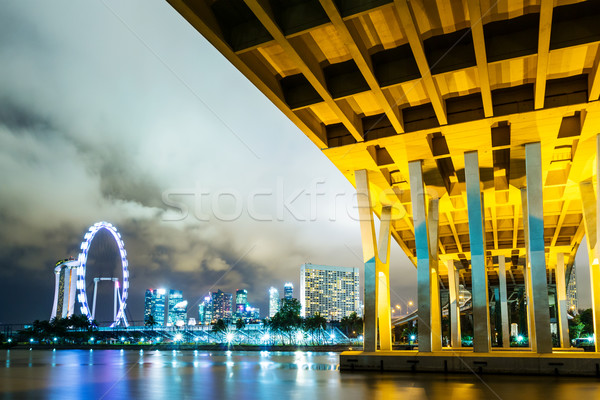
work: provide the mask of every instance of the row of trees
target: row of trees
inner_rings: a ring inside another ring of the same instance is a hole
[[[96,329],[96,325],[95,321],[90,322],[85,315],[73,315],[66,318],[54,318],[50,321],[44,320],[35,320],[30,328],[25,329],[19,332],[22,335],[28,335],[29,337],[38,341],[54,341],[54,338],[77,338],[84,333],[88,333]]]
[[[314,344],[321,343],[325,339],[324,332],[327,326],[326,318],[318,313],[314,315],[304,318],[300,316],[301,312],[301,303],[296,299],[284,300],[280,309],[273,317],[264,320],[264,326],[273,334],[278,335],[285,341],[291,344],[297,340],[299,334],[308,334],[310,339]],[[362,333],[363,325],[362,318],[359,318],[356,313],[352,313],[350,316],[342,318],[340,322],[341,327],[345,332],[348,337],[356,337]],[[228,327],[226,323],[220,319],[213,326],[213,331],[223,333],[227,331]],[[243,330],[246,324],[242,319],[238,319],[235,324],[238,331]]]

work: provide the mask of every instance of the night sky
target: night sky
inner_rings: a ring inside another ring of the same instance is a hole
[[[188,316],[197,317],[197,303],[208,291],[248,289],[250,303],[261,308],[262,317],[267,313],[267,287],[277,286],[282,294],[284,281],[292,281],[298,294],[300,264],[307,262],[362,268],[362,252],[352,186],[326,157],[276,108],[165,1],[8,1],[3,1],[0,24],[0,323],[23,323],[50,317],[54,285],[53,267],[57,260],[77,255],[84,234],[93,222],[111,221],[121,232],[129,258],[131,277],[129,313],[134,320],[143,320],[144,289],[162,287],[182,290],[190,304]],[[416,271],[395,243],[391,247],[392,302],[404,306],[409,299],[416,299]],[[119,272],[110,245],[99,240],[91,257],[88,278]],[[99,300],[99,313],[110,313],[113,304],[110,290],[102,291]]]

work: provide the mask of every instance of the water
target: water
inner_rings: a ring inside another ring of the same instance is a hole
[[[0,355],[0,397],[10,399],[33,398],[52,399],[139,399],[268,399],[286,400],[339,399],[459,399],[463,400],[472,399],[600,399],[600,385],[597,379],[588,378],[492,376],[359,372],[339,372],[337,353],[286,352],[212,352],[204,351],[62,350],[58,351],[32,350],[1,350]]]

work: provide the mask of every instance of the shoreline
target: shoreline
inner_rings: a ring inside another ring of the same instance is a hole
[[[286,352],[294,351],[315,352],[335,352],[340,353],[344,351],[355,350],[362,350],[362,346],[358,347],[354,346],[341,345],[318,345],[314,346],[308,345],[238,345],[216,344],[120,344],[96,344],[92,345],[86,344],[15,344],[9,346],[5,345],[0,348],[8,350],[14,349],[19,350],[106,350],[177,350],[188,351],[192,350],[215,351],[271,351],[275,352],[279,351]]]

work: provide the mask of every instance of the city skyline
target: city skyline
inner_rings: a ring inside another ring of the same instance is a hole
[[[0,17],[0,81],[4,90],[0,105],[0,157],[5,177],[0,197],[0,279],[3,283],[0,300],[15,306],[0,310],[0,323],[25,323],[50,316],[54,288],[48,284],[56,260],[76,255],[86,228],[96,220],[108,220],[120,227],[130,258],[132,284],[128,307],[133,315],[144,315],[144,290],[149,287],[178,287],[186,292],[206,293],[216,286],[231,288],[252,287],[261,292],[278,282],[289,280],[298,288],[296,266],[308,261],[363,268],[362,253],[358,223],[346,212],[354,206],[354,188],[312,143],[166,2],[83,3],[59,2],[36,4],[36,13],[27,2],[7,2]],[[392,246],[391,263],[392,304],[416,297],[416,270],[397,246]],[[247,200],[241,217],[233,221],[210,214],[214,202],[225,217],[234,208],[225,195],[220,203],[215,195],[234,192],[257,201],[249,211]],[[588,249],[582,244],[577,259],[581,308],[589,307]],[[188,206],[189,216],[182,219],[180,209],[169,205],[168,201]],[[327,194],[316,196],[318,208],[311,211],[309,192]],[[255,303],[263,310],[269,309],[266,298]],[[94,21],[82,21],[78,15],[95,15]]]

